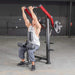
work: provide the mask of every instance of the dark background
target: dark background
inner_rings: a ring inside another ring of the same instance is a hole
[[[58,20],[62,23],[63,27],[60,34],[56,34],[54,30],[52,33],[52,35],[56,35],[65,36],[73,35],[71,36],[75,35],[75,0],[0,0],[0,35],[11,35],[16,36],[14,35],[19,36],[23,36],[27,35],[27,29],[24,24],[23,17],[22,19],[21,6],[37,5],[42,4],[46,9],[53,17],[54,21],[57,20]],[[35,9],[34,11],[37,15],[38,16],[42,17],[46,17],[44,13],[39,9]],[[42,29],[40,36],[41,35],[45,35],[45,29]],[[70,2],[72,2],[72,4],[71,17],[70,16]],[[70,20],[71,18],[72,25],[71,27],[70,25]],[[15,27],[18,26],[18,28]],[[31,20],[29,17],[28,18]],[[22,20],[19,20],[20,19]]]

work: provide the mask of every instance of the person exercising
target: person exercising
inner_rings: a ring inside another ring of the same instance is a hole
[[[33,50],[29,49],[28,52],[29,59],[32,63],[31,69],[32,71],[35,70],[35,59],[34,52],[39,49],[40,45],[40,40],[39,39],[40,35],[39,35],[41,31],[41,25],[38,20],[38,19],[33,10],[35,8],[31,6],[28,7],[31,13],[32,17],[32,23],[30,23],[30,22],[26,15],[24,10],[27,8],[24,6],[22,7],[21,7],[23,19],[24,19],[26,27],[28,28],[28,32],[32,32],[33,34],[33,41],[32,39],[31,43],[34,44],[35,48]],[[25,58],[24,53],[28,50],[24,47],[20,47],[19,52],[19,56],[21,60],[21,62],[17,64],[20,65],[24,65],[25,63]]]

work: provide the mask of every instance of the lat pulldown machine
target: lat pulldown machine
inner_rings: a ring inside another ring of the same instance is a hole
[[[44,12],[47,17],[46,22],[46,26],[44,27],[41,23],[42,28],[46,28],[46,57],[45,58],[40,56],[35,56],[36,58],[43,59],[47,61],[46,63],[48,64],[52,63],[50,61],[50,51],[52,51],[52,49],[50,49],[50,37],[51,29],[49,24],[50,24],[49,22],[51,21],[51,24],[52,28],[55,29],[55,30],[58,34],[59,32],[60,31],[62,26],[60,25],[58,21],[57,21],[54,23],[52,16],[51,16],[43,6],[44,5],[39,5],[38,7],[34,6],[34,8],[39,8]],[[32,17],[32,16],[30,12],[29,12],[27,8],[25,10],[30,17],[31,19]],[[28,59],[28,55],[27,54],[27,59]],[[56,25],[56,26],[55,27],[55,25]],[[61,26],[58,26],[59,25]],[[58,29],[59,29],[59,30],[58,31]],[[28,61],[29,61],[30,60],[28,60]]]

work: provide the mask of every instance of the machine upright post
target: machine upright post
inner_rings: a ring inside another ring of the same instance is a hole
[[[47,16],[47,21],[46,22],[47,26],[46,31],[46,52],[47,64],[50,64],[50,37],[49,33],[50,29],[49,24],[49,18]]]

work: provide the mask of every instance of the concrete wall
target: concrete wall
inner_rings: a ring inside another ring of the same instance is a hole
[[[20,10],[21,6],[26,5],[27,6],[32,5],[31,3],[29,4],[0,4],[0,35],[28,35],[26,34],[27,30],[24,24],[24,22],[21,15],[21,8]],[[53,17],[54,21],[57,20],[61,21],[61,22],[63,26],[61,33],[59,35],[67,35],[68,29],[68,27],[69,23],[68,25],[69,17],[69,3],[67,2],[56,2],[58,3],[54,2],[56,3],[51,2],[53,3],[49,2],[45,2],[47,3],[43,3],[43,5],[46,9]],[[38,16],[45,17],[46,17],[43,12],[39,9],[35,10],[35,12]],[[42,29],[41,35],[45,35],[45,30]],[[73,31],[75,27],[71,27],[73,28],[72,33],[73,36],[75,33],[75,31]],[[74,14],[74,10],[75,6],[73,4],[73,16]],[[74,20],[74,18],[72,18],[73,22],[73,25],[75,23]],[[54,31],[53,30],[53,35],[57,35]],[[34,4],[38,5],[39,3],[36,4],[35,2],[33,5],[36,5]],[[19,21],[19,19],[20,18],[23,20]],[[18,26],[17,30],[16,27],[16,26]],[[39,14],[40,13],[42,14]]]

